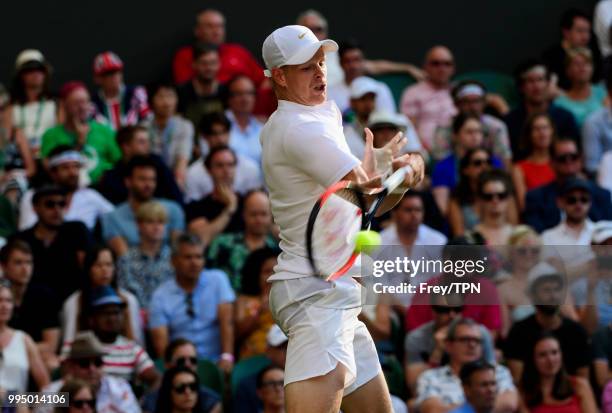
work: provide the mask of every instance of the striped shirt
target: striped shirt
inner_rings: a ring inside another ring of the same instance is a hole
[[[142,347],[134,341],[123,336],[119,335],[113,343],[102,343],[106,353],[102,358],[103,362],[103,373],[122,378],[130,382],[134,382],[137,377],[146,370],[154,366],[153,361]],[[64,342],[62,349],[62,357],[65,358],[69,353],[72,342]]]

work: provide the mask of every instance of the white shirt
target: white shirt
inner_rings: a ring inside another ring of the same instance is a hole
[[[98,217],[114,210],[114,206],[100,194],[96,190],[89,188],[81,188],[74,192],[65,216],[65,221],[79,221],[86,225],[91,231],[94,227]],[[35,190],[28,190],[24,195],[20,203],[19,224],[19,229],[24,230],[33,226],[39,220],[32,206],[32,198]]]
[[[280,245],[282,252],[270,280],[291,279],[312,276],[312,271],[308,262],[305,241],[306,225],[313,205],[326,188],[339,180],[361,163],[358,158],[351,154],[343,134],[341,113],[333,101],[328,101],[316,106],[307,106],[279,99],[277,110],[271,116],[263,128],[260,139],[262,144],[262,161],[265,181],[270,193],[271,207],[275,222],[280,228]]]
[[[594,16],[593,29],[597,38],[600,49],[603,57],[606,57],[612,54],[612,49],[609,40],[609,29],[612,22],[612,0],[602,0],[595,6]]]
[[[4,390],[15,391],[21,393],[28,390],[28,381],[30,365],[26,345],[25,336],[23,332],[19,330],[15,330],[7,346],[2,349],[2,361],[0,365],[0,388]]]
[[[247,126],[243,131],[236,121],[234,114],[231,110],[227,110],[225,113],[231,123],[229,145],[235,152],[250,158],[258,164],[261,162],[261,147],[259,138],[263,124],[252,115]]]
[[[213,184],[212,180],[201,157],[188,168],[186,177],[185,200],[187,202],[201,199],[212,192]],[[237,162],[234,180],[233,189],[240,194],[244,194],[250,190],[263,187],[263,181],[260,168],[253,160],[240,154],[237,154]]]
[[[593,222],[587,219],[581,231],[578,232],[568,227],[565,220],[556,226],[545,231],[541,235],[543,245],[548,246],[558,246],[558,248],[545,248],[544,253],[545,258],[552,257],[561,258],[565,265],[570,268],[578,266],[588,261],[593,257],[590,251],[584,248],[571,248],[571,246],[590,246],[594,226]]]
[[[343,113],[350,108],[350,85],[345,82],[341,82],[329,87],[328,96],[328,100],[332,100],[336,102],[341,112]],[[384,83],[379,81],[375,81],[378,85],[378,90],[376,94],[376,110],[385,111],[392,113],[397,113],[397,107],[392,94],[388,86]]]
[[[422,223],[417,230],[417,236],[413,245],[420,246],[445,246],[448,240],[446,236],[440,232]],[[381,237],[381,245],[402,245],[397,232],[395,224],[393,223],[386,228],[380,233]]]

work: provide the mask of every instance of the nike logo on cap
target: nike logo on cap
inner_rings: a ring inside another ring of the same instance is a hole
[[[307,32],[305,32],[303,33],[298,35],[299,40],[300,39],[303,39]]]

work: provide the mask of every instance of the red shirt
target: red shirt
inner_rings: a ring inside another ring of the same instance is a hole
[[[493,332],[501,329],[501,310],[499,297],[495,285],[489,280],[485,278],[474,278],[473,283],[480,284],[480,293],[466,293],[464,296],[464,306],[462,314],[465,318],[470,318],[486,327]],[[407,331],[410,331],[432,320],[433,320],[433,311],[430,304],[430,295],[427,293],[420,293],[417,286],[417,293],[415,294],[407,311],[405,323]],[[427,283],[429,285],[438,285],[442,276],[431,278]]]
[[[518,162],[517,161],[517,166],[521,169],[526,183],[527,190],[531,190],[549,183],[555,180],[555,174],[549,163],[537,163],[527,160],[523,160]]]

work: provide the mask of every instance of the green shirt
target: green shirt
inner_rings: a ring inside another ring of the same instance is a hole
[[[246,259],[251,252],[246,245],[243,231],[236,233],[226,233],[218,235],[211,243],[207,251],[206,258],[207,262],[206,264],[207,268],[221,269],[229,276],[232,287],[235,291],[240,292],[241,286],[241,272]],[[268,235],[265,241],[265,245],[270,248],[277,248],[278,244],[274,237]]]
[[[93,121],[89,121],[90,130],[87,136],[85,145],[81,151],[83,156],[87,158],[86,167],[92,182],[95,183],[99,180],[105,171],[112,168],[115,163],[121,158],[121,152],[116,142],[114,132],[106,126],[92,120]],[[58,125],[47,130],[42,137],[41,156],[46,159],[55,147],[62,145],[66,145],[75,146],[77,139],[76,134],[65,129],[64,125]]]

